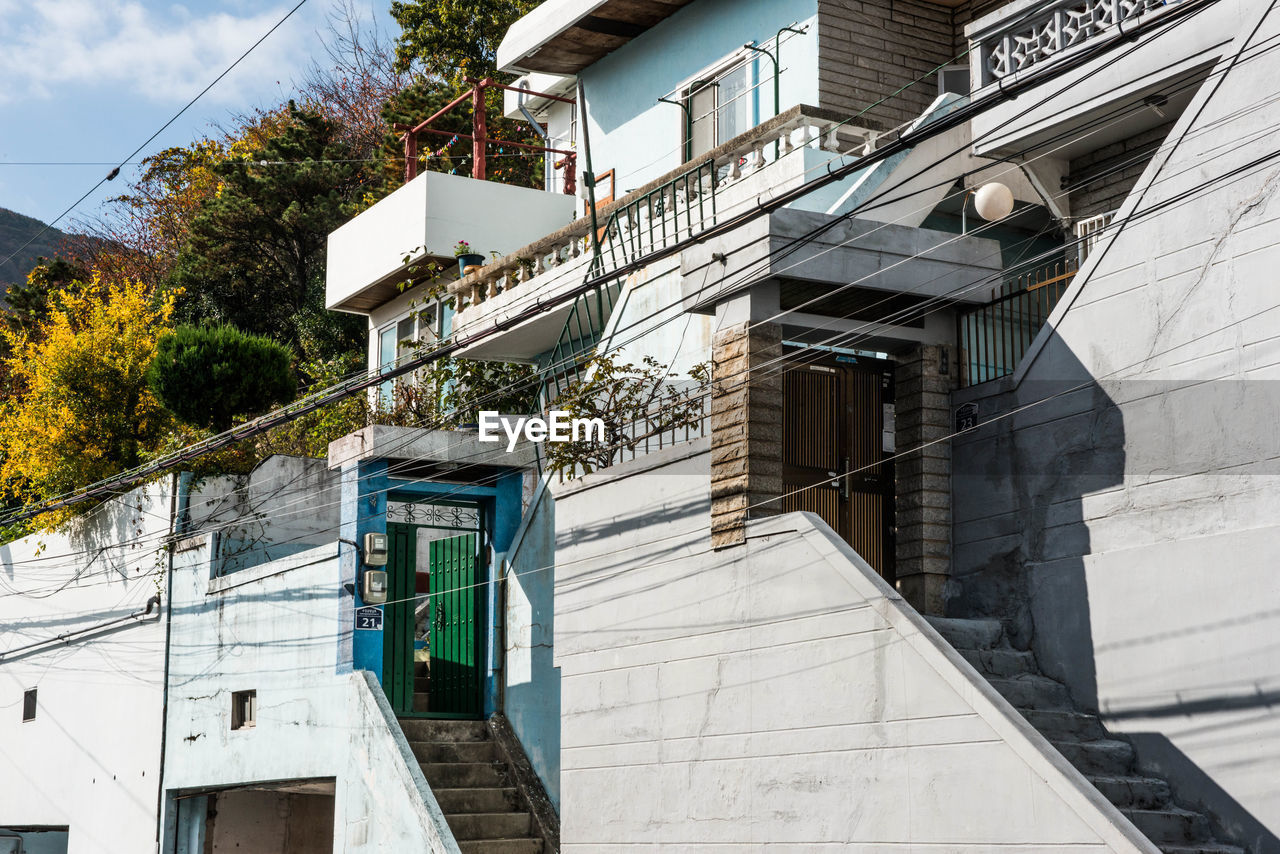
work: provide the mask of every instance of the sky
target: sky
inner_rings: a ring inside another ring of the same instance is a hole
[[[0,206],[49,222],[110,171],[111,165],[23,165],[19,164],[117,163],[142,143],[296,5],[297,1],[210,0],[176,3],[151,0],[0,0]],[[273,105],[287,99],[313,59],[323,59],[327,17],[335,11],[337,0],[309,0],[255,51],[134,159],[217,132],[214,124],[237,112]],[[101,214],[103,200],[124,191],[138,169],[129,165],[57,225],[69,231],[77,219]],[[389,0],[348,0],[355,9],[393,36],[399,30],[388,14]]]

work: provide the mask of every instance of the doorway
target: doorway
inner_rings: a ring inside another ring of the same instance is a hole
[[[818,515],[889,583],[894,583],[894,489],[893,452],[894,413],[893,362],[870,357],[830,354],[815,359],[811,351],[804,351],[803,360],[794,355],[783,373],[783,512],[807,511]]]
[[[483,515],[478,505],[414,502],[404,506],[391,501],[388,512],[388,601],[385,611],[383,686],[392,707],[398,716],[438,718],[479,719],[483,717],[485,596],[486,567],[484,558]]]

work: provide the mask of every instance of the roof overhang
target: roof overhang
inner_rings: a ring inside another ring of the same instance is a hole
[[[497,51],[497,64],[504,71],[540,72],[563,75],[574,75],[645,32],[694,0],[548,0],[511,26]]]

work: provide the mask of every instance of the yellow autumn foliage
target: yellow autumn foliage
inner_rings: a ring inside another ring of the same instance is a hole
[[[157,297],[141,281],[106,282],[97,271],[83,288],[55,293],[48,319],[29,332],[0,330],[8,342],[10,354],[5,361],[12,393],[0,406],[0,489],[26,505],[97,481],[136,465],[160,442],[169,418],[148,387],[144,376],[159,337],[169,331],[174,296]]]

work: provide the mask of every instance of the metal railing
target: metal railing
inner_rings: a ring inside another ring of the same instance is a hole
[[[1004,293],[990,302],[961,312],[958,318],[957,339],[960,347],[961,385],[969,386],[998,379],[1013,373],[1075,276],[1078,266],[1074,257],[1010,279],[1000,290]]]
[[[881,136],[872,131],[849,126],[839,126],[840,140],[835,135],[841,120],[837,113],[800,105],[709,152],[699,163],[684,166],[600,208],[597,226],[601,237],[601,263],[596,272],[604,274],[667,244],[696,234],[716,224],[716,195],[728,187],[751,176],[775,162],[775,147],[781,157],[807,145],[834,152],[855,142],[874,147]],[[584,217],[550,235],[449,284],[448,292],[456,297],[460,315],[501,294],[523,288],[542,275],[592,253],[590,217]],[[469,316],[455,319],[455,327],[469,322]]]
[[[1127,22],[1176,4],[1180,0],[1056,0],[1048,3],[1025,3],[1026,10],[1041,7],[1035,14],[1014,15],[1011,20],[998,21],[972,34],[972,44],[975,56],[976,89],[1050,60],[1059,54],[1115,29]]]

